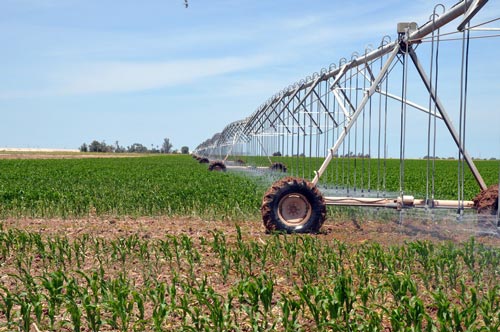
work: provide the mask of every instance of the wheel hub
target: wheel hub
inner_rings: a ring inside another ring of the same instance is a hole
[[[286,224],[290,226],[299,226],[305,224],[308,220],[311,215],[311,206],[308,200],[302,194],[295,193],[284,196],[280,201],[278,208],[278,215],[281,220]]]

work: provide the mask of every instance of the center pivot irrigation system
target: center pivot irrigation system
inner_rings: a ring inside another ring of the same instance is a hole
[[[471,20],[487,4],[487,0],[463,0],[447,10],[441,5],[436,6],[428,22],[419,27],[413,22],[397,23],[397,38],[384,37],[377,49],[368,49],[362,54],[354,53],[350,59],[343,59],[272,96],[247,118],[229,124],[222,131],[198,146],[192,155],[202,162],[210,163],[209,170],[238,170],[265,173],[282,174],[288,171],[291,175],[274,182],[264,196],[261,210],[265,229],[299,233],[319,231],[326,217],[326,205],[383,207],[396,209],[415,208],[433,209],[438,208],[456,209],[460,215],[464,209],[475,208],[492,216],[498,223],[498,187],[489,189],[465,147],[466,138],[467,104],[470,41],[475,31],[499,31],[485,26],[498,19],[473,25]],[[457,174],[457,200],[436,199],[436,145],[445,136],[450,137],[458,149]],[[409,135],[416,133],[427,152],[426,187],[425,197],[418,199],[405,193],[405,165],[408,161],[406,147]],[[455,40],[457,58],[458,78],[454,81],[440,79],[439,64],[444,41]],[[487,203],[478,208],[478,202],[464,200],[464,171],[467,166],[483,192],[490,192]],[[387,169],[390,145],[399,145],[399,192],[388,192],[385,185],[389,176]],[[437,91],[450,91],[450,84],[456,85],[454,100],[459,126],[455,127]],[[420,91],[418,103],[410,99],[410,91]],[[453,24],[456,31],[443,33],[442,28]],[[336,196],[324,196],[320,190],[328,193],[335,190]],[[413,119],[414,113],[420,122]],[[450,132],[444,135],[438,131]]]

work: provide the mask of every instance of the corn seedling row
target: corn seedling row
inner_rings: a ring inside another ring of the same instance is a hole
[[[153,331],[176,330],[201,331],[348,331],[380,331],[388,328],[394,331],[498,331],[500,323],[499,249],[485,246],[472,239],[463,244],[414,241],[401,246],[386,247],[376,243],[354,245],[339,241],[325,242],[321,238],[305,236],[270,235],[262,239],[251,239],[238,227],[231,236],[214,229],[207,237],[169,236],[159,239],[142,239],[135,235],[113,239],[106,239],[85,235],[71,239],[64,237],[47,237],[21,230],[4,230],[0,232],[0,331],[14,330],[29,331],[34,323],[40,330],[62,330],[81,331],[83,327],[93,331]]]

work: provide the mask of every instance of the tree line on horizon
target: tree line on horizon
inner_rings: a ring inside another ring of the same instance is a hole
[[[98,142],[100,141],[94,140],[90,144],[84,143],[79,148],[80,152],[91,152],[114,153],[158,153],[165,154],[176,153],[189,154],[189,147],[185,146],[181,147],[180,151],[176,149],[173,149],[173,146],[169,138],[165,138],[162,143],[161,147],[151,144],[151,148],[149,148],[144,145],[140,143],[135,143],[129,146],[125,147],[120,145],[117,140],[114,145],[108,144],[104,141]]]

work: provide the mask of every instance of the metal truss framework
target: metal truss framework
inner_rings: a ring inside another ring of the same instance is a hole
[[[481,189],[486,189],[485,183],[464,146],[461,134],[454,126],[433,85],[432,78],[427,75],[417,55],[416,49],[423,39],[463,15],[459,28],[463,30],[466,24],[477,11],[483,7],[487,0],[464,0],[442,14],[433,16],[431,20],[419,28],[413,23],[398,23],[398,38],[392,42],[385,36],[378,48],[361,55],[355,54],[348,60],[343,58],[339,63],[294,84],[271,97],[247,118],[227,125],[224,130],[203,143],[195,150],[196,154],[226,161],[231,154],[240,156],[255,154],[269,156],[275,151],[280,151],[280,155],[294,156],[299,154],[314,157],[324,157],[320,167],[314,170],[313,184],[317,184],[334,158],[352,153],[349,144],[357,148],[361,143],[349,141],[355,139],[362,139],[362,151],[355,151],[354,156],[366,154],[365,142],[372,140],[367,146],[377,146],[376,153],[379,158],[384,154],[386,143],[384,131],[386,130],[387,104],[389,99],[395,100],[401,104],[403,118],[407,107],[425,113],[431,118],[443,122],[457,146],[464,160],[470,169]],[[402,94],[389,92],[389,79],[391,71],[397,64],[402,64],[405,75],[411,63],[418,74],[431,100],[428,106],[422,106],[406,98],[404,83]],[[341,204],[338,200],[330,199],[328,204]],[[352,135],[353,131],[362,133],[362,138]],[[369,129],[365,116],[371,116]],[[375,151],[368,151],[368,155],[373,155]],[[394,204],[393,200],[383,204]]]

